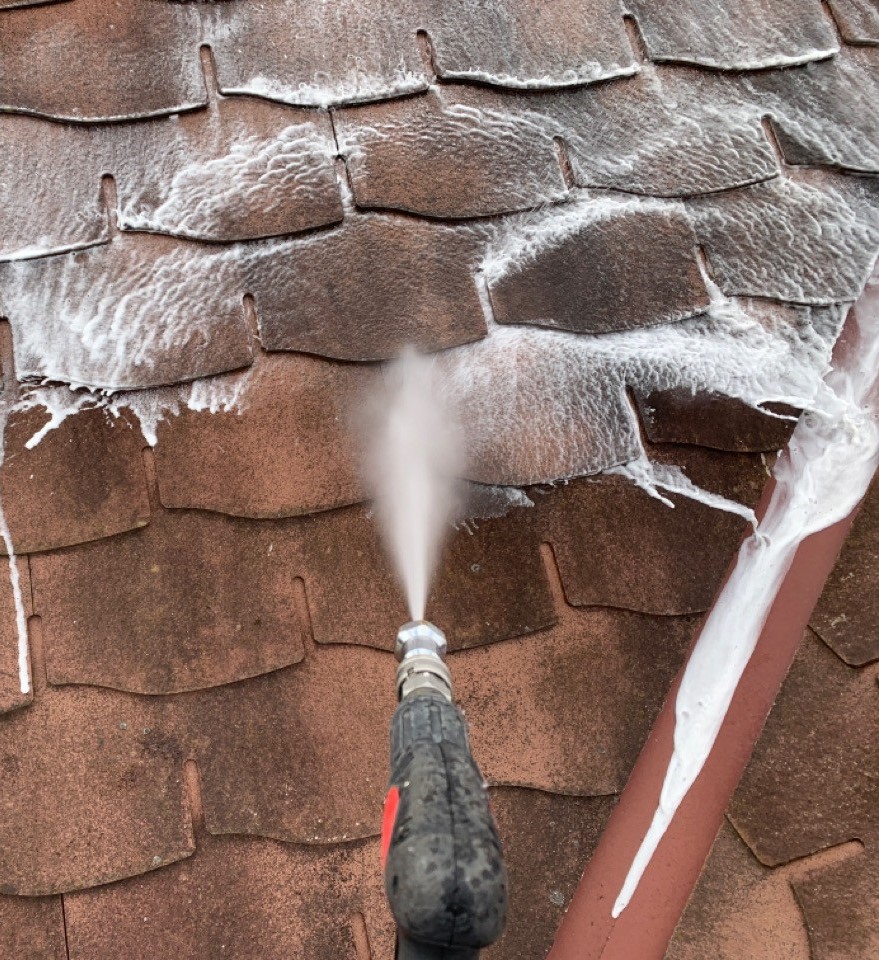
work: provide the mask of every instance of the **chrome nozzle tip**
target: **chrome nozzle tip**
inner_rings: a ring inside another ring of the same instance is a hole
[[[409,622],[400,628],[396,637],[395,652],[397,658],[400,662],[406,657],[417,652],[433,654],[444,661],[447,650],[447,643],[445,635],[438,627],[426,620]]]

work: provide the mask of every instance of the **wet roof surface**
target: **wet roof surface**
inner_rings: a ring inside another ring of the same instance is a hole
[[[404,342],[435,351],[458,388],[472,441],[470,522],[451,534],[427,612],[449,633],[452,670],[504,839],[512,877],[512,920],[494,958],[541,958],[748,522],[684,493],[676,467],[705,492],[753,508],[792,423],[755,411],[756,398],[796,404],[801,378],[824,364],[847,305],[863,288],[879,243],[879,17],[869,0],[789,2],[737,0],[659,5],[609,0],[351,3],[0,0],[0,345],[3,445],[0,492],[21,585],[0,581],[0,960],[241,957],[385,960],[393,951],[377,856],[394,679],[393,636],[407,614],[366,506],[348,416]],[[760,958],[753,930],[771,932],[769,960],[863,960],[875,947],[876,713],[875,489],[814,615],[812,627],[668,957]],[[626,476],[600,473],[639,456],[676,479],[664,503]],[[856,838],[864,851],[794,874],[784,864]],[[19,674],[20,614],[26,617],[32,689],[23,692]]]
[[[879,803],[876,746],[879,735],[879,681],[875,597],[871,582],[877,570],[879,485],[874,483],[813,616],[812,623],[729,808],[727,818],[669,950],[668,960],[693,960],[709,955],[725,960],[776,958],[783,960],[843,960],[875,956],[879,950]]]

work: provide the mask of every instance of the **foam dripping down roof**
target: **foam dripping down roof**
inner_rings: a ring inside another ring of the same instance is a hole
[[[800,410],[812,408],[845,314],[864,286],[879,247],[878,32],[850,3],[831,2],[843,39],[822,4],[732,0],[670,14],[604,0],[540,5],[533,2],[297,5],[290,3],[125,3],[0,1],[0,313],[4,329],[0,498],[10,574],[0,589],[0,750],[7,773],[0,834],[0,957],[25,936],[51,957],[61,942],[89,956],[206,955],[218,937],[238,956],[346,957],[390,953],[375,853],[393,683],[392,636],[407,616],[369,515],[348,427],[351,411],[406,343],[432,353],[457,402],[470,449],[469,505],[440,565],[427,613],[444,627],[521,891],[500,956],[542,956],[704,611],[751,520],[768,469]],[[299,898],[292,908],[271,898],[279,882]],[[180,915],[187,883],[199,892],[189,918]],[[339,896],[321,902],[305,893],[332,885]],[[535,820],[553,823],[552,842],[534,831]],[[232,865],[249,863],[247,884]]]

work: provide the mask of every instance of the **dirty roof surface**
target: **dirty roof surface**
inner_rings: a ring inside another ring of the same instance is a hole
[[[734,551],[792,422],[756,411],[758,401],[800,406],[826,361],[847,306],[863,288],[879,244],[879,16],[867,0],[655,4],[601,0],[312,4],[283,0],[182,3],[159,0],[0,0],[0,362],[3,384],[0,501],[15,559],[0,584],[0,960],[241,957],[385,960],[393,951],[377,856],[394,678],[393,634],[407,617],[359,480],[348,416],[404,342],[433,351],[457,391],[471,442],[469,520],[450,536],[427,613],[449,633],[451,667],[505,842],[512,881],[512,920],[494,958],[541,958]],[[690,906],[668,956],[759,957],[726,919],[743,907],[772,925],[774,957],[859,960],[875,948],[875,755],[859,751],[874,740],[876,605],[862,571],[876,569],[874,492],[835,575],[707,868],[708,907]],[[858,838],[865,851],[789,876],[782,864]]]
[[[668,954],[669,960],[694,960],[711,955],[723,960],[841,960],[879,956],[879,763],[876,748],[879,737],[879,648],[875,581],[879,567],[879,485],[875,481],[814,613],[810,627],[734,797],[699,884],[680,923]]]

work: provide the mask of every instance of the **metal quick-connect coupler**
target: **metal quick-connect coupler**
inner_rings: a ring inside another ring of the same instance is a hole
[[[395,651],[399,664],[396,677],[398,701],[417,690],[433,690],[452,702],[452,684],[450,672],[445,662],[447,647],[445,635],[438,627],[427,621],[412,621],[403,626],[397,634]]]

